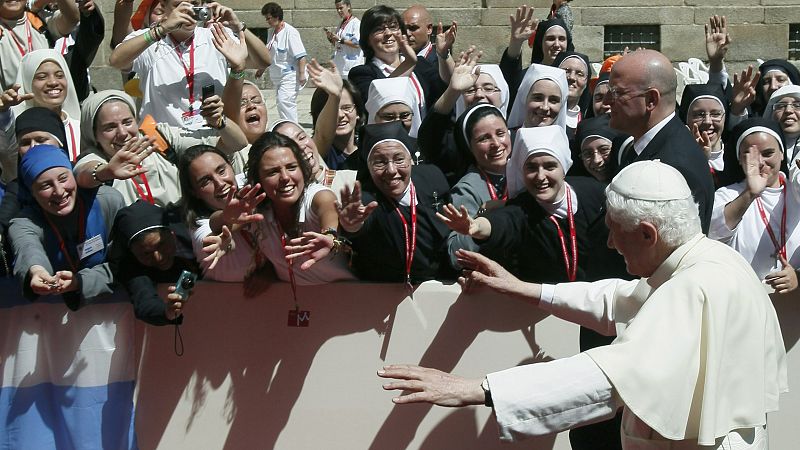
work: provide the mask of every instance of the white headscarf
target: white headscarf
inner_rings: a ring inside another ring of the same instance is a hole
[[[543,153],[550,155],[558,160],[566,174],[572,166],[571,152],[564,127],[555,125],[541,127],[519,128],[513,146],[511,157],[506,167],[506,176],[509,196],[514,197],[525,189],[523,170],[524,164],[531,155]]]
[[[401,103],[409,107],[413,115],[409,136],[416,138],[421,122],[420,111],[417,97],[414,92],[414,87],[411,81],[408,77],[393,77],[395,78],[374,79],[369,86],[368,99],[365,106],[368,113],[368,124],[376,123],[376,116],[378,111],[385,106],[394,103]]]
[[[553,124],[566,128],[567,104],[569,91],[565,71],[559,68],[537,64],[531,64],[527,70],[517,92],[508,120],[508,125],[509,129],[522,127],[528,114],[527,107],[527,101],[530,90],[536,82],[542,79],[550,80],[554,82],[558,85],[561,92],[561,108],[556,119]]]
[[[52,49],[40,49],[26,54],[21,60],[16,81],[21,87],[19,94],[32,93],[32,82],[35,74],[41,64],[48,61],[51,61],[59,65],[64,74],[67,84],[67,88],[66,97],[62,106],[62,111],[66,113],[71,119],[79,120],[80,116],[80,108],[76,92],[68,65],[61,54],[57,51]],[[24,111],[32,107],[36,106],[31,99],[13,108],[15,115],[19,115]]]
[[[501,90],[501,104],[498,108],[505,118],[507,114],[509,99],[509,89],[506,81],[499,66],[495,64],[482,64],[475,67],[480,69],[480,74],[486,74],[493,78],[495,85]],[[462,94],[456,101],[455,110],[455,116],[460,117],[467,108]]]
[[[773,105],[782,99],[786,97],[792,97],[796,99],[800,100],[800,86],[794,85],[786,85],[773,92],[768,102],[762,115],[763,118],[771,119],[773,111],[772,112]]]

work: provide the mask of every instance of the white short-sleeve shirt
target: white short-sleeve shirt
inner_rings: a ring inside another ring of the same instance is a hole
[[[132,70],[138,74],[143,98],[139,117],[150,115],[158,122],[163,122],[173,126],[197,129],[204,126],[205,122],[199,114],[203,86],[213,85],[215,94],[221,95],[228,72],[227,60],[214,46],[212,34],[208,28],[196,28],[192,39],[181,43],[175,43],[171,37],[167,37],[150,46],[134,60]],[[187,72],[191,67],[191,56],[193,52],[194,67],[193,102],[190,106],[187,78]],[[187,126],[182,116],[191,110],[198,116],[192,125]],[[126,41],[144,33],[149,30],[137,30],[126,37]],[[227,28],[230,38],[237,39]]]
[[[267,39],[267,46],[272,58],[272,63],[269,67],[269,74],[271,79],[276,80],[280,79],[286,74],[293,73],[296,69],[296,62],[307,54],[299,33],[296,28],[283,21],[283,27],[279,30],[277,34],[272,29],[269,33]]]

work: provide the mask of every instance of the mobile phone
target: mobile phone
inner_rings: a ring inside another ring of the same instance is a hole
[[[202,100],[204,101],[215,94],[215,88],[213,84],[209,84],[202,87]]]
[[[175,293],[181,296],[182,301],[186,301],[192,288],[196,285],[197,275],[189,271],[183,270],[177,281],[175,285]]]

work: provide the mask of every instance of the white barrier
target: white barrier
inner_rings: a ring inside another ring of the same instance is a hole
[[[173,352],[173,327],[153,327],[137,323],[137,381],[136,432],[140,449],[407,449],[569,449],[566,433],[509,445],[500,445],[489,407],[454,409],[416,405],[394,406],[375,371],[386,363],[417,363],[472,377],[519,364],[567,356],[577,352],[577,327],[542,313],[531,305],[494,295],[460,296],[459,287],[432,282],[419,286],[411,300],[399,285],[342,284],[298,288],[301,307],[312,312],[309,328],[287,327],[287,314],[292,305],[290,285],[277,283],[256,299],[242,298],[240,284],[200,283],[186,310],[186,322],[181,328],[186,354],[179,358]],[[800,295],[774,299],[789,354],[790,387],[800,369]],[[800,408],[800,392],[791,392],[781,397],[781,411],[769,416],[771,449],[796,449],[797,412]],[[41,307],[20,306],[2,310],[5,355],[14,354],[13,344],[31,333],[30,321],[39,320]],[[113,357],[121,368],[133,362],[133,347],[120,340]],[[60,326],[73,326],[76,320],[92,323],[101,321],[86,309],[71,314],[61,305],[68,320]],[[49,372],[61,385],[72,373],[40,364],[35,369]],[[13,302],[19,289],[11,283],[2,283],[3,302]],[[64,348],[63,333],[39,333],[38,339],[56,342]],[[81,370],[97,371],[90,361]]]

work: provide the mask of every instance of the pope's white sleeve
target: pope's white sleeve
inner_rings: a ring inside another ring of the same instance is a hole
[[[545,435],[612,418],[622,404],[609,380],[589,356],[582,353],[571,357],[548,362],[520,366],[487,375],[501,441],[513,441],[523,439],[527,437]]]
[[[560,318],[594,330],[602,334],[610,336],[616,335],[615,307],[617,296],[630,296],[640,280],[629,281],[618,279],[609,279],[595,282],[578,282],[557,284],[553,287],[543,285],[542,297],[538,307]]]

